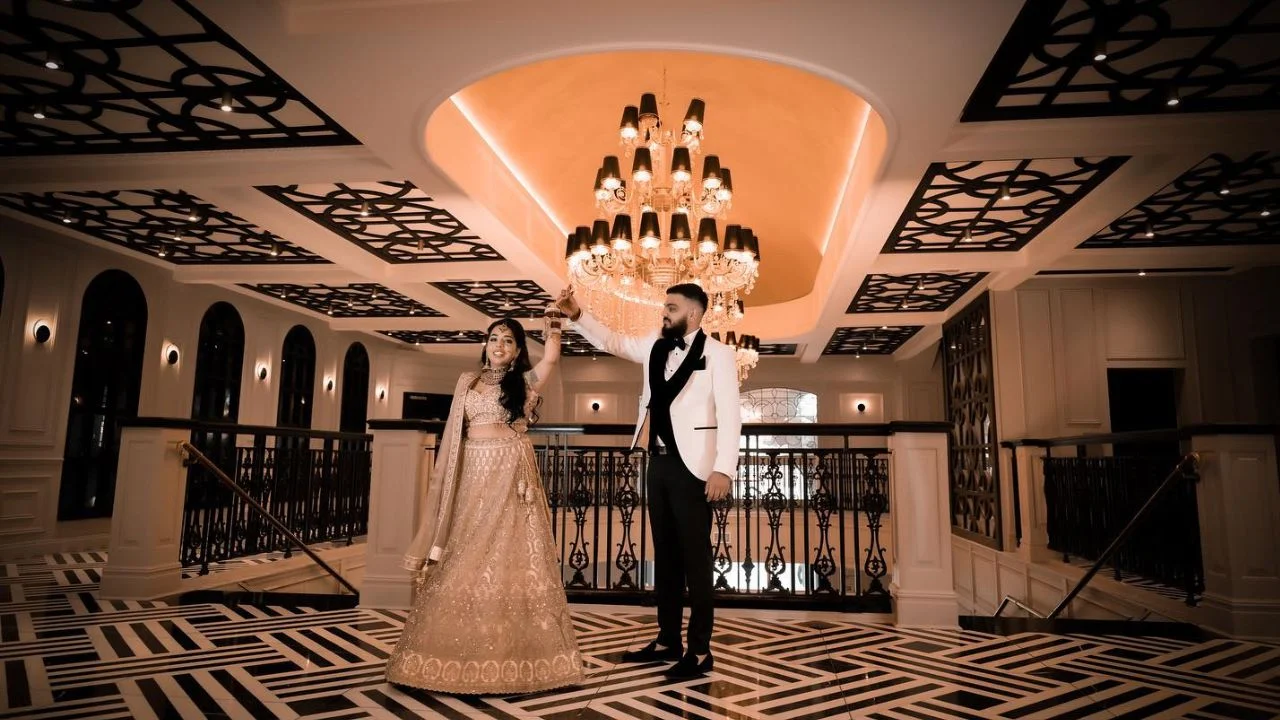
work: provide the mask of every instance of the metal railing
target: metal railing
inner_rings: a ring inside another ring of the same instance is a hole
[[[181,442],[179,446],[185,465],[190,468],[200,467],[218,482],[221,487],[232,494],[283,537],[293,546],[297,546],[328,574],[353,595],[359,597],[359,590],[315,553],[299,535],[269,511],[190,442]]]
[[[856,447],[855,438],[884,436],[887,426],[845,425],[745,424],[738,476],[729,498],[713,504],[713,583],[722,603],[797,605],[884,612],[890,609],[886,577],[890,568],[886,524],[889,520],[889,454],[881,447]],[[531,429],[547,493],[567,591],[578,599],[641,601],[653,590],[652,542],[649,536],[646,482],[647,452],[629,449],[630,426],[550,426]]]
[[[244,494],[232,490],[201,464],[189,467],[180,541],[180,563],[202,575],[209,573],[211,565],[237,558],[275,552],[292,555],[293,539],[253,510],[243,497],[250,497],[292,534],[307,544],[341,541],[350,546],[355,537],[366,534],[371,473],[371,435],[256,426],[174,421],[172,426],[192,429],[191,444]]]
[[[1057,618],[1111,559],[1142,523],[1168,494],[1175,491],[1180,485],[1193,486],[1198,476],[1196,469],[1199,459],[1198,453],[1188,453],[1182,457],[1164,479],[1150,494],[1143,503],[1095,560],[1088,570],[1050,613],[1044,616],[1011,596],[1005,596],[995,614],[998,618],[1009,604],[1013,604],[1035,616],[1052,620]],[[1195,533],[1196,547],[1200,547],[1198,523],[1194,528],[1182,528],[1181,535],[1191,531]],[[1189,596],[1188,604],[1192,604]]]

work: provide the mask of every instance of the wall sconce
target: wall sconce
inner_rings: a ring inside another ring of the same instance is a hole
[[[385,388],[379,387],[377,393],[377,397],[379,401],[385,401],[386,397],[386,392]]]
[[[170,365],[176,365],[181,357],[178,349],[175,344],[170,343],[166,348],[165,355],[166,362]]]
[[[51,339],[52,331],[47,322],[43,320],[37,320],[32,326],[33,337],[38,344],[45,344]]]
[[[268,369],[265,364],[261,364],[258,366],[257,375],[259,381],[266,381],[268,374]]]
[[[860,413],[865,413],[867,408],[866,403],[864,402],[858,402],[856,406],[856,410]]]
[[[325,389],[329,392],[333,392],[334,388],[334,380],[331,378],[326,378],[325,383]]]
[[[598,413],[602,404],[598,401],[593,401],[591,404],[591,409],[593,413]]]

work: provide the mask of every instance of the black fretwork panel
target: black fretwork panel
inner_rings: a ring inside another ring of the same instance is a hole
[[[0,204],[49,222],[58,223],[103,241],[179,264],[329,263],[326,259],[280,239],[271,233],[183,191],[159,190],[123,190],[100,192],[0,193]]]
[[[259,190],[349,241],[390,263],[416,263],[502,260],[501,255],[425,192],[408,181],[374,182],[279,186],[259,186]]]
[[[1126,161],[1126,157],[1076,158],[941,162],[931,164],[882,251],[886,253],[944,251],[1018,251],[1097,186]]]
[[[963,273],[918,273],[898,276],[878,274],[872,274],[867,276],[847,312],[854,313],[894,312],[898,311],[929,312],[944,311],[987,274],[980,272]]]
[[[564,329],[561,336],[561,355],[567,357],[609,357],[608,353],[596,350],[587,340],[574,330]],[[543,330],[530,330],[528,333],[530,337],[541,343],[545,342]]]
[[[485,342],[487,336],[485,332],[472,330],[460,331],[425,330],[421,331],[405,330],[392,330],[388,331],[377,331],[381,334],[411,345],[468,344],[477,344]]]
[[[758,349],[759,356],[792,356],[796,354],[798,348],[797,344],[769,343],[762,343]]]
[[[1277,244],[1280,239],[1280,151],[1263,151],[1233,156],[1213,154],[1193,168],[1081,244],[1080,248],[1133,248]]]
[[[890,355],[920,330],[922,326],[883,326],[881,327],[847,327],[837,328],[823,351],[823,355]]]
[[[358,144],[355,139],[297,91],[184,0],[15,0],[0,5],[0,27],[4,28],[0,51],[0,156],[265,148]]]
[[[443,313],[394,291],[377,284],[368,283],[358,284],[335,286],[320,284],[242,284],[241,286],[263,294],[272,296],[319,313],[338,318],[444,317]]]
[[[1273,0],[1234,0],[1228,3],[1193,0],[1028,0],[967,103],[961,119],[966,122],[1215,111],[1234,112],[1280,108],[1275,75],[1280,65],[1280,29]]]
[[[985,293],[943,325],[944,388],[947,418],[952,426],[949,440],[950,500],[953,533],[997,549],[1002,549],[992,341],[989,295]]]
[[[529,280],[498,280],[496,281],[448,282],[431,283],[436,287],[490,317],[527,317],[541,314],[554,299],[534,282]]]

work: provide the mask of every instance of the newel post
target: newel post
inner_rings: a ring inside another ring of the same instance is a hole
[[[946,423],[891,423],[888,443],[891,454],[890,492],[893,511],[893,564],[890,591],[894,601],[895,624],[901,626],[958,627],[959,606],[953,579],[948,468],[948,439],[950,426]]]
[[[1199,454],[1199,481],[1196,491],[1205,591],[1201,607],[1207,613],[1209,626],[1236,637],[1280,639],[1280,478],[1277,473],[1275,429],[1239,426],[1206,426],[1189,428],[1192,450]]]
[[[183,421],[143,418],[126,423],[121,436],[117,477],[107,559],[100,585],[100,596],[104,599],[154,599],[177,593],[181,585],[180,543],[187,479],[179,444],[190,439],[191,429],[174,426]]]
[[[415,420],[373,420],[368,423],[373,436],[371,479],[365,573],[361,587],[360,606],[372,608],[403,609],[410,607],[412,588],[411,574],[401,566],[403,558],[420,522],[441,423]]]

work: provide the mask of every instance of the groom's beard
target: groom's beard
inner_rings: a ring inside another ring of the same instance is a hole
[[[673,321],[668,325],[664,325],[661,331],[662,336],[667,339],[672,340],[683,337],[688,334],[688,324],[687,319],[682,319],[678,321]]]

